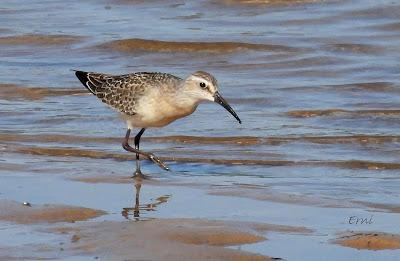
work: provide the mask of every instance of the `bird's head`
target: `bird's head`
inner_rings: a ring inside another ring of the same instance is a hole
[[[201,71],[197,71],[186,78],[184,84],[184,92],[188,95],[198,103],[204,101],[210,101],[218,103],[222,106],[237,119],[240,124],[242,122],[236,113],[228,103],[220,94],[218,91],[218,85],[217,81],[214,76],[206,72]]]

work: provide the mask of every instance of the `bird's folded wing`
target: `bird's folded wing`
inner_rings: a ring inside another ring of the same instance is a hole
[[[143,95],[145,87],[144,82],[137,80],[138,76],[134,74],[115,76],[97,73],[76,71],[76,75],[89,91],[98,97],[101,101],[127,115],[135,115],[135,105],[138,99]]]

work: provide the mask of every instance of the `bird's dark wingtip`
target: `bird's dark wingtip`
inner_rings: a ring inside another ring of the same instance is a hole
[[[75,73],[76,77],[80,80],[82,84],[86,86],[86,82],[88,81],[88,73],[83,71],[75,71]]]
[[[76,76],[80,81],[91,93],[95,94],[95,91],[93,89],[93,85],[92,87],[89,85],[89,81],[88,77],[89,73],[88,72],[80,71],[76,70],[75,73]]]

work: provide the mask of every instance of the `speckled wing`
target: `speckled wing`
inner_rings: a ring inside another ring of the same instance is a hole
[[[135,106],[138,100],[144,93],[146,86],[146,82],[140,74],[130,74],[117,76],[113,76],[105,74],[77,71],[76,70],[76,75],[78,78],[88,90],[99,98],[103,102],[123,113],[127,115],[135,115]]]

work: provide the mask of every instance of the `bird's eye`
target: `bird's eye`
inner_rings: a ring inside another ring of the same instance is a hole
[[[201,88],[205,88],[206,86],[207,85],[203,82],[200,82],[200,86]]]

